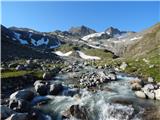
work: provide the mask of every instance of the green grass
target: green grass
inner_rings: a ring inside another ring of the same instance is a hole
[[[95,49],[92,48],[88,49],[84,49],[81,51],[88,55],[93,56],[97,56],[101,58],[102,60],[111,59],[112,59],[113,55],[111,52],[108,52],[104,50],[99,49]]]
[[[44,71],[38,71],[34,70],[36,71],[32,70],[34,71],[28,70],[18,70],[20,71],[12,70],[8,70],[6,71],[2,71],[1,74],[1,78],[3,79],[8,78],[19,77],[23,76],[27,74],[30,74],[34,76],[32,77],[41,78],[42,78],[43,72]]]
[[[70,44],[62,44],[59,48],[55,49],[58,51],[65,52],[73,51],[75,46],[76,48],[77,46]]]
[[[117,64],[113,58],[113,54],[110,52],[103,50],[99,49],[95,49],[92,48],[88,49],[82,49],[83,52],[87,55],[100,57],[101,59],[102,60],[90,61],[90,65],[91,64],[95,66],[101,66],[113,64],[111,65],[116,64]]]
[[[33,71],[23,71],[25,70],[20,71],[8,70],[10,71],[5,71],[1,73],[1,77],[2,79],[5,78],[17,77],[27,75],[25,74],[29,74]]]
[[[132,59],[126,59],[126,61],[128,64],[128,66],[125,71],[126,72],[142,76],[143,77],[146,79],[148,78],[146,77],[153,77],[155,80],[160,82],[160,57],[159,53],[160,49],[159,48],[155,48],[157,49],[154,49],[148,53],[147,54],[147,55],[139,57],[140,58]],[[144,58],[148,60],[150,62],[148,63],[144,62],[143,60]],[[151,68],[148,66],[153,65],[155,66],[153,67],[151,67]]]

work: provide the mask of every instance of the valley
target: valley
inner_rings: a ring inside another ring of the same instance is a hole
[[[21,116],[21,120],[103,120],[156,120],[160,119],[160,37],[160,23],[158,23],[145,30],[140,32],[126,31],[122,31],[116,28],[110,27],[102,32],[97,32],[94,30],[85,26],[73,27],[67,31],[62,31],[58,30],[51,32],[38,32],[38,31],[26,28],[19,28],[15,27],[7,28],[1,25],[1,78],[2,89],[1,96],[1,118],[5,120],[9,120],[13,117],[17,118]]]

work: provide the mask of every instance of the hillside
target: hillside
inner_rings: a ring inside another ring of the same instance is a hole
[[[3,61],[10,60],[14,60],[16,58],[20,59],[24,58],[28,59],[29,58],[39,59],[37,58],[41,59],[45,59],[50,58],[55,59],[59,59],[58,56],[54,55],[55,54],[50,54],[44,51],[39,51],[33,48],[23,45],[19,44],[19,43],[14,41],[3,33],[3,32],[2,30],[1,39],[1,60]]]
[[[128,47],[123,56],[126,57],[132,57],[130,56],[137,57],[144,56],[148,55],[147,56],[151,53],[153,53],[153,51],[158,52],[157,48],[158,50],[160,47],[160,23],[157,23],[157,24],[150,28],[144,31],[143,30],[143,34],[144,34],[142,38],[137,41],[129,46]]]

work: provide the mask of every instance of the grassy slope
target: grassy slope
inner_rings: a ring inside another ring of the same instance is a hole
[[[23,76],[27,74],[31,74],[35,77],[38,78],[42,78],[43,72],[41,71],[34,71],[20,70],[19,71],[13,70],[10,70],[6,71],[2,71],[1,76],[2,79],[8,78],[19,77]]]
[[[91,63],[97,66],[107,64],[111,64],[113,61],[113,54],[111,52],[99,49],[96,49],[88,47],[82,47],[82,46],[80,47],[76,45],[70,44],[63,44],[62,46],[55,50],[58,50],[64,52],[64,53],[70,51],[74,51],[75,49],[76,48],[77,48],[83,52],[87,55],[93,56],[97,56],[101,58],[101,60],[95,61],[94,62],[92,61]]]
[[[156,24],[156,25],[152,27],[146,31],[145,31],[146,33],[142,39],[133,45],[129,47],[125,54],[124,55],[125,60],[129,65],[125,71],[127,72],[136,74],[144,77],[145,78],[149,77],[149,76],[153,77],[156,81],[160,81],[160,24]],[[144,62],[143,58],[149,61],[149,63]],[[149,67],[152,66],[153,64],[153,67]]]

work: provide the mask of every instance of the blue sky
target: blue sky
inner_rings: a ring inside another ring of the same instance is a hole
[[[111,26],[116,27],[122,30],[126,30],[139,31],[143,30],[151,26],[160,21],[160,2],[150,2],[152,1],[145,2],[141,2],[135,1],[131,2],[127,1],[123,2],[103,2],[88,2],[84,1],[78,2],[50,2],[42,2],[2,2],[2,24],[8,27],[12,26],[32,28],[39,31],[53,31],[58,29],[61,30],[68,30],[72,26],[77,26],[84,25],[94,29],[97,31],[103,31],[107,28]]]

